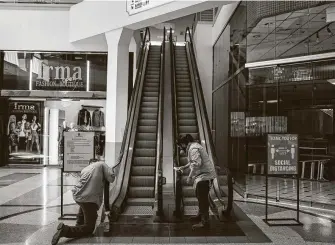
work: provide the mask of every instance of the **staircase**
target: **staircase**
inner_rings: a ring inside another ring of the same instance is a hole
[[[136,134],[134,150],[134,155],[132,163],[128,193],[127,206],[124,213],[127,214],[127,210],[133,210],[133,213],[140,214],[154,214],[149,212],[153,212],[152,207],[154,203],[155,183],[156,149],[157,142],[157,132],[159,97],[160,71],[160,64],[161,46],[150,46],[148,57],[145,77],[142,94],[140,109]]]
[[[178,130],[179,135],[182,134],[188,134],[192,135],[195,140],[199,140],[199,132],[197,123],[197,119],[194,104],[191,81],[189,72],[189,68],[185,46],[175,46],[175,59],[176,91],[177,104]],[[189,168],[183,172],[182,182],[183,186],[183,197],[186,215],[188,207],[197,206],[197,201],[194,190],[191,184],[186,184],[187,177],[189,173]],[[182,166],[187,164],[187,156],[180,156],[179,162]]]

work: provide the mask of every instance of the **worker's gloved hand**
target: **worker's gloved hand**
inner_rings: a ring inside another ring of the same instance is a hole
[[[174,170],[177,172],[183,173],[183,171],[182,167],[174,167]]]

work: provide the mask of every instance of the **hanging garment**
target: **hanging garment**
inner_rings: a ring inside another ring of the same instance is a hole
[[[103,127],[105,126],[104,121],[104,113],[98,109],[94,111],[92,117],[92,126],[97,127]]]
[[[80,126],[84,125],[86,126],[91,125],[91,116],[89,111],[83,108],[83,109],[80,110],[78,114],[78,120],[77,125],[81,125]]]

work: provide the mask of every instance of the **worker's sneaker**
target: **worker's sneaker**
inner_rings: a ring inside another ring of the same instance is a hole
[[[56,245],[61,237],[63,237],[65,232],[64,231],[65,225],[63,223],[59,223],[58,228],[57,226],[57,230],[52,239],[52,245]]]

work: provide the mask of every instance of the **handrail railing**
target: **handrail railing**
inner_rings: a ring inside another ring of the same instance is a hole
[[[180,161],[179,150],[177,146],[176,141],[178,138],[178,127],[177,100],[176,93],[175,64],[175,55],[173,39],[172,32],[172,28],[170,28],[170,32],[169,39],[170,46],[171,68],[172,90],[173,106],[172,111],[173,109],[173,129],[174,127],[173,134],[173,141],[174,139],[173,145],[174,167],[179,167],[180,165]],[[173,171],[174,177],[175,210],[175,216],[179,217],[181,216],[183,212],[182,183],[182,174],[179,172]]]
[[[193,70],[194,74],[196,91],[199,102],[200,107],[199,107],[201,115],[205,142],[204,142],[210,157],[215,165],[218,166],[215,151],[213,140],[209,124],[208,116],[206,108],[205,103],[202,87],[201,85],[199,72],[196,61],[194,47],[193,43],[193,39],[191,35],[189,27],[187,27],[185,34],[185,42],[190,43],[189,48]],[[220,184],[217,178],[214,182],[214,191],[217,198],[217,202],[225,207],[225,212],[228,213],[231,211],[232,207],[233,195],[232,176],[228,168],[222,168],[227,176],[228,194],[227,192],[228,202],[225,206],[221,198],[222,194]],[[218,178],[220,174],[217,173]],[[189,42],[187,39],[188,36]]]
[[[161,48],[161,55],[160,60],[161,58],[160,69],[160,81],[159,104],[158,118],[157,135],[157,148],[156,165],[155,188],[155,200],[154,209],[156,213],[156,216],[161,216],[163,211],[162,188],[162,156],[163,146],[162,148],[163,142],[162,138],[163,132],[162,133],[163,127],[162,128],[163,119],[163,114],[164,106],[163,108],[164,91],[164,87],[165,53],[165,40],[166,30],[164,26],[164,35],[163,42]]]
[[[125,181],[124,177],[126,172],[130,170],[130,164],[126,164],[129,162],[129,151],[132,151],[132,147],[130,147],[134,133],[134,127],[136,115],[136,111],[138,111],[139,100],[141,97],[140,95],[145,73],[147,54],[143,52],[148,50],[147,41],[151,41],[146,39],[149,32],[149,28],[146,28],[145,35],[143,39],[141,51],[139,59],[140,59],[140,66],[137,72],[134,90],[133,90],[130,103],[130,106],[128,110],[128,115],[124,134],[119,157],[118,158],[117,163],[113,168],[114,172],[116,172],[117,176],[110,200],[110,204],[105,206],[111,207],[112,214],[112,218],[116,218],[116,217],[120,211],[124,198],[120,201],[120,195],[123,194],[125,184],[128,185],[128,183],[124,183]]]

